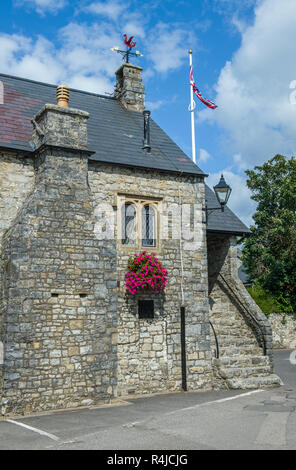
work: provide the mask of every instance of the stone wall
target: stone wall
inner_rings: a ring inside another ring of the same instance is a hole
[[[15,219],[3,237],[1,264],[2,268],[1,308],[3,320],[2,335],[0,339],[4,344],[4,360],[2,402],[2,414],[20,413],[85,405],[106,402],[116,395],[117,355],[115,339],[117,323],[116,282],[116,248],[113,240],[101,242],[94,236],[93,217],[94,206],[87,182],[88,159],[84,149],[58,149],[44,145],[36,155],[36,185],[23,204]],[[81,119],[88,117],[79,113],[75,122],[75,110],[65,110],[65,120],[70,117],[67,129],[67,143],[68,147],[72,127],[75,148],[76,135],[81,129]],[[54,120],[55,109],[51,106],[43,112],[51,112],[51,135],[59,130],[59,120]],[[59,118],[62,110],[57,110]]]
[[[271,325],[273,333],[273,345],[275,349],[296,349],[296,318],[290,315],[280,314],[271,314],[267,316]]]
[[[34,171],[33,160],[30,158],[25,158],[19,155],[8,154],[0,153],[0,172],[1,176],[0,183],[0,241],[4,232],[8,229],[27,196],[32,190],[34,186]]]
[[[4,361],[4,357],[3,330],[3,321],[4,307],[2,299],[2,290],[3,274],[1,258],[0,256],[0,401],[2,397],[3,387],[3,377]]]
[[[85,185],[86,158],[77,155],[51,151],[37,160],[36,186],[32,161],[6,156],[2,159],[12,167],[6,169],[10,179],[16,174],[22,183],[14,188],[10,187],[10,195],[6,199],[6,210],[1,213],[2,220],[6,221],[0,280],[3,274],[1,311],[4,324],[0,324],[0,341],[5,343],[5,365],[0,367],[0,373],[4,368],[4,384],[2,406],[3,413],[32,411],[73,406],[105,400],[117,395],[117,341],[119,354],[118,371],[118,394],[125,395],[131,393],[148,393],[181,389],[181,350],[180,337],[181,273],[179,240],[164,240],[160,249],[154,250],[169,271],[169,283],[165,296],[155,296],[155,319],[138,319],[137,298],[126,297],[123,281],[128,259],[135,250],[122,250],[119,241],[98,241],[93,232],[96,219],[94,209],[102,202],[110,202],[116,210],[117,193],[122,192],[160,198],[166,203],[179,203],[179,189],[183,203],[203,203],[204,183],[191,177],[182,177],[178,187],[176,177],[155,172],[120,169],[105,165],[91,164],[88,173],[90,188]],[[204,228],[199,249],[184,250],[184,289],[185,293],[188,389],[210,388],[212,377],[209,337],[205,235]],[[9,193],[9,185],[1,187],[2,194]],[[117,331],[117,313],[119,313],[119,323]],[[116,249],[120,254],[116,262]]]
[[[44,113],[39,113],[38,130],[43,133],[35,132],[34,140],[41,149],[34,165],[32,160],[6,155],[2,157],[3,171],[7,173],[7,181],[16,180],[15,185],[2,182],[0,193],[5,201],[0,208],[3,231],[0,278],[1,289],[0,316],[0,342],[4,344],[3,363],[0,367],[0,385],[3,414],[26,412],[76,406],[106,401],[118,394],[147,393],[181,389],[182,376],[181,369],[180,313],[181,299],[181,263],[179,239],[162,240],[161,244],[153,250],[169,271],[169,281],[165,295],[155,295],[155,319],[138,319],[138,298],[126,296],[123,282],[129,256],[139,250],[123,248],[117,237],[117,227],[115,223],[115,240],[101,240],[97,238],[94,229],[97,220],[96,209],[102,203],[110,203],[116,216],[117,193],[134,194],[142,197],[159,198],[164,208],[168,204],[196,204],[201,208],[204,201],[204,183],[197,178],[180,176],[178,185],[175,175],[116,167],[88,162],[82,151],[54,150],[54,131],[60,128],[61,112],[58,108],[56,129],[54,116],[45,117]],[[211,357],[208,315],[207,261],[205,227],[202,222],[199,244],[195,245],[185,242],[182,247],[183,259],[183,285],[186,313],[187,384],[189,390],[210,388],[212,383]],[[83,135],[82,118],[76,131],[71,111],[66,110],[65,115],[71,119],[66,133],[67,147],[70,141],[69,128]],[[48,106],[47,112],[55,113],[55,106]],[[81,136],[82,147],[87,142]],[[45,134],[50,123],[50,134]]]
[[[33,189],[34,185],[34,168],[32,159],[23,157],[19,154],[7,153],[0,153],[0,172],[1,176],[0,181],[0,258],[1,260],[2,242],[3,234],[7,231],[22,206],[24,201]],[[3,366],[4,358],[3,335],[3,310],[0,296],[0,397],[3,384]],[[1,294],[2,276],[2,272],[0,268],[0,292]]]
[[[117,240],[118,320],[118,394],[158,392],[168,390],[181,390],[181,353],[180,330],[181,278],[180,239],[165,239],[155,248],[123,247],[120,240]],[[187,387],[192,390],[210,387],[212,378],[208,315],[207,259],[205,235],[205,224],[201,224],[200,233],[201,243],[198,247],[184,244],[183,249],[184,276],[183,283],[186,313]],[[89,182],[94,198],[99,203],[102,199],[116,209],[118,201],[117,196],[119,192],[131,197],[135,195],[142,198],[160,198],[164,213],[167,204],[179,203],[179,189],[182,203],[191,204],[204,204],[204,183],[193,177],[178,176],[157,172],[91,164],[89,174]],[[169,272],[167,289],[164,296],[155,295],[155,319],[139,319],[137,308],[138,299],[125,294],[124,279],[129,257],[143,249],[154,252]],[[117,225],[114,233],[117,238]]]

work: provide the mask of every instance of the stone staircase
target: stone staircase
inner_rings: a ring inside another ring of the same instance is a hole
[[[282,385],[281,379],[273,373],[271,364],[268,356],[264,356],[262,349],[258,344],[256,339],[252,331],[246,324],[242,318],[238,320],[237,315],[232,315],[230,311],[227,319],[221,315],[214,315],[211,319],[214,326],[218,341],[219,347],[219,359],[213,359],[213,364],[216,388],[239,389],[255,389]]]

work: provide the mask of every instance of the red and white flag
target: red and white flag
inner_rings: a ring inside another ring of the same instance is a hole
[[[196,86],[194,80],[193,75],[192,64],[190,67],[190,85],[192,86],[193,90],[193,91],[200,101],[210,108],[213,109],[217,108],[217,105],[216,105],[211,101],[207,99],[204,98],[201,94],[199,90]]]

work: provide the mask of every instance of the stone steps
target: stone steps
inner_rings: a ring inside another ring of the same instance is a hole
[[[219,350],[220,356],[229,357],[245,355],[250,355],[255,356],[262,355],[262,351],[258,346],[250,345],[245,345],[237,347],[238,346],[232,347],[224,347],[220,345],[219,346]]]
[[[221,357],[218,359],[213,359],[213,365],[216,372],[216,379],[221,383],[221,378],[224,383],[225,388],[232,389],[252,389],[283,385],[282,381],[277,375],[273,374],[270,362],[268,356],[256,355],[239,355],[232,357]]]
[[[271,387],[282,386],[283,384],[282,380],[275,374],[270,374],[266,376],[251,377],[245,378],[239,378],[227,379],[226,382],[230,389],[257,389]]]
[[[236,327],[236,326],[232,328],[228,327],[224,328],[219,325],[215,324],[214,326],[217,337],[220,344],[225,343],[230,344],[234,341],[240,341],[240,345],[243,342],[248,343],[252,342],[255,343],[256,339],[252,331],[245,326],[243,327]]]
[[[268,356],[257,355],[253,355],[245,356],[239,355],[241,356],[225,357],[221,357],[218,359],[214,359],[213,362],[214,365],[219,365],[222,367],[235,367],[244,365],[245,366],[270,366],[270,362]]]
[[[217,336],[218,340],[218,344],[222,347],[230,347],[249,346],[256,347],[258,343],[257,342],[254,338],[248,338],[236,336],[228,337],[221,338],[221,336]]]
[[[248,328],[239,326],[234,329],[231,329],[231,327],[219,327],[219,325],[217,326],[215,326],[216,335],[217,334],[224,336],[236,335],[240,335],[243,333],[249,335],[247,336],[252,336],[252,333]]]
[[[244,319],[239,319],[235,316],[229,316],[229,314],[227,314],[227,318],[220,316],[222,317],[217,316],[217,314],[215,314],[215,320],[214,318],[215,326],[220,326],[223,328],[229,328],[233,329],[233,327],[247,328],[248,330],[248,327]]]
[[[245,379],[246,378],[264,376],[270,375],[271,373],[271,368],[269,364],[268,366],[254,367],[235,367],[219,368],[220,376],[225,379],[241,378]]]
[[[224,345],[230,345],[234,343],[234,342],[238,342],[240,344],[244,343],[245,344],[257,344],[257,339],[256,341],[255,336],[247,335],[243,333],[242,334],[230,335],[222,335],[216,332],[219,344]]]
[[[248,330],[248,326],[246,324],[243,320],[239,320],[235,319],[230,320],[229,317],[226,321],[225,319],[219,320],[219,319],[215,317],[215,327],[225,329],[225,330],[229,328],[229,329],[233,330],[233,328],[237,328],[241,329],[242,328]]]
[[[255,337],[251,329],[243,321],[231,316],[222,317],[216,316],[213,322],[218,341],[219,349],[219,359],[213,359],[213,363],[215,378],[215,384],[218,388],[235,389],[255,389],[282,385],[281,379],[272,372],[272,367],[268,356],[263,356],[263,350],[259,346]],[[213,337],[212,344],[214,346]]]

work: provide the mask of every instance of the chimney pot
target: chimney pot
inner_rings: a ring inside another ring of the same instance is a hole
[[[56,95],[57,97],[57,103],[59,106],[68,107],[69,103],[69,94],[70,96],[69,88],[67,85],[63,84],[57,87]]]

